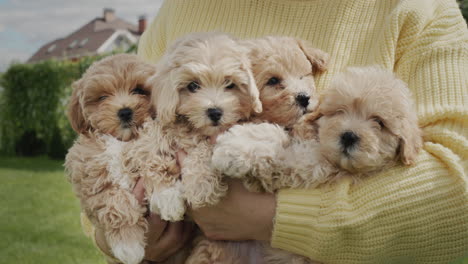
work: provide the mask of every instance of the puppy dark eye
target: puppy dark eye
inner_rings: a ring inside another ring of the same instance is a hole
[[[373,120],[381,127],[379,128],[384,128],[385,126],[383,122],[380,118],[376,117],[373,118]]]
[[[333,115],[339,115],[344,114],[347,112],[343,109],[340,109],[336,110],[334,113],[333,111]]]
[[[237,86],[233,83],[232,83],[228,85],[227,84],[226,89],[233,89]]]
[[[139,85],[138,85],[130,92],[133,94],[144,95],[148,95],[148,92],[145,90],[144,90],[143,86]]]
[[[271,85],[270,86],[276,85],[280,83],[280,79],[276,77],[272,77],[268,80],[267,85]]]
[[[102,96],[98,98],[98,101],[102,101],[108,98],[108,96]]]
[[[200,85],[196,82],[192,82],[187,85],[187,88],[190,92],[195,93],[199,88],[200,90]]]

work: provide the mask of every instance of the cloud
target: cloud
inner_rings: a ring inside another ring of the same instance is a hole
[[[22,50],[26,53],[31,52],[26,58],[43,45],[55,39],[64,37],[76,30],[96,17],[101,17],[103,8],[109,7],[115,9],[117,16],[135,24],[140,15],[146,15],[151,20],[157,13],[162,3],[162,0],[132,0],[131,2],[127,0],[82,0],[78,1],[46,0],[27,1],[21,0],[10,0],[4,1],[0,0],[0,34],[4,41],[9,41],[5,31],[15,32],[22,36],[22,46],[29,46]],[[24,60],[25,56],[19,51],[12,52],[8,55],[8,50],[0,49],[0,64],[7,64],[6,59],[17,55],[19,59]]]
[[[16,51],[9,50],[3,49],[5,48],[0,47],[0,53],[2,57],[0,61],[0,72],[3,72],[7,70],[10,64],[17,62],[22,62],[26,60],[30,57],[30,52],[20,51],[16,50]]]
[[[0,46],[0,72],[4,71],[12,61],[20,62],[26,60],[35,50],[28,42],[26,38],[21,34],[15,31],[6,29],[2,32],[0,32],[0,43],[3,43]]]

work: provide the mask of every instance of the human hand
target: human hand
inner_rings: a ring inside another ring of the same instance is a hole
[[[227,195],[216,205],[193,210],[189,209],[188,212],[204,233],[208,238],[216,240],[249,240],[270,241],[273,228],[273,221],[276,209],[276,200],[274,194],[260,193],[253,193],[246,190],[242,183],[238,180],[232,180],[228,182],[229,187]]]
[[[147,240],[147,245],[145,249],[145,259],[151,261],[157,261],[155,262],[163,261],[175,253],[184,246],[191,236],[194,224],[190,222],[167,222],[163,220],[156,214],[151,214],[147,217],[148,225],[148,229],[146,234]],[[112,254],[104,235],[104,231],[101,229],[96,229],[96,234],[95,236],[96,242],[100,249],[106,254],[111,256]],[[141,205],[145,203],[145,192],[142,179],[139,179],[132,192]]]
[[[188,212],[204,233],[208,238],[216,240],[251,240],[270,241],[273,228],[273,221],[276,210],[276,199],[273,194],[261,193],[253,193],[246,190],[240,180],[229,180],[229,187],[227,195],[216,205],[192,210],[188,207]],[[182,167],[187,153],[181,150],[177,152],[177,163]],[[217,135],[210,138],[210,141],[215,144]]]

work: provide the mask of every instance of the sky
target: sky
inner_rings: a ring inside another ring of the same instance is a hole
[[[11,62],[24,62],[43,45],[58,38],[62,38],[68,35],[96,17],[101,17],[104,8],[113,8],[118,16],[132,23],[137,24],[138,17],[145,14],[150,22],[155,16],[161,5],[163,0],[52,0],[0,0],[0,72],[6,71]]]

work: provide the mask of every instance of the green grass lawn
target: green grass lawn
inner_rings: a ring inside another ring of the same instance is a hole
[[[20,158],[0,157],[0,263],[42,264],[93,263],[105,263],[99,252],[94,247],[91,240],[84,235],[81,229],[79,203],[72,193],[71,186],[64,177],[63,161],[54,161],[43,158]]]

